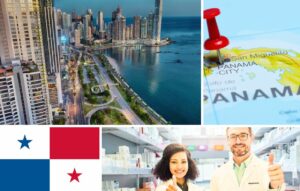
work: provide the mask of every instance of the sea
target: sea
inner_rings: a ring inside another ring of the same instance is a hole
[[[120,72],[131,88],[151,107],[159,114],[172,124],[200,124],[200,85],[201,76],[200,67],[200,17],[164,17],[162,23],[162,38],[169,38],[175,43],[160,47],[140,47],[142,46],[130,47],[114,48],[106,50],[105,54],[116,60]]]

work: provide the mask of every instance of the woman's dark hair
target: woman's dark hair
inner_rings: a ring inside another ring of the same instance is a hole
[[[153,171],[153,174],[158,178],[164,181],[166,181],[172,178],[172,173],[171,175],[169,163],[170,163],[170,158],[175,154],[179,152],[185,152],[187,156],[188,162],[188,170],[186,175],[185,176],[186,181],[188,179],[195,180],[199,174],[197,167],[195,163],[191,158],[191,155],[189,151],[183,145],[179,144],[170,144],[165,148],[163,152],[163,156],[161,160],[157,163]]]

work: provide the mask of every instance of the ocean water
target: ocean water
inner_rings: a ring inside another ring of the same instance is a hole
[[[200,34],[200,17],[173,17],[171,18],[163,18],[162,34],[162,38],[168,37],[175,41],[175,43],[161,47],[130,47],[114,48],[106,51],[105,54],[115,59],[118,65],[121,74],[127,82],[144,101],[167,120],[173,124],[200,124]]]

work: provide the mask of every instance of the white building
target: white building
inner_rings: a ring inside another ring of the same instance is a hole
[[[15,87],[17,91],[18,108],[19,108],[21,119],[21,124],[32,124],[43,125],[50,124],[51,120],[49,116],[48,96],[47,93],[46,88],[43,84],[42,73],[38,70],[38,66],[33,62],[27,62],[13,61],[12,63],[13,67],[13,71],[15,79]]]
[[[161,32],[162,20],[163,4],[163,0],[155,0],[155,19],[154,17],[155,23],[155,37],[156,43],[159,43],[161,39]]]
[[[29,63],[35,62],[37,74],[33,74],[26,72],[21,74],[19,69],[13,73],[17,72],[20,79],[24,78],[24,87],[28,89],[23,89],[17,98],[25,93],[27,97],[25,101],[29,101],[27,105],[31,107],[26,108],[28,115],[25,119],[29,118],[26,122],[21,120],[22,124],[44,124],[50,124],[50,120],[51,116],[49,100],[47,90],[47,85],[46,66],[44,53],[43,36],[41,22],[41,11],[46,11],[43,10],[39,0],[0,0],[0,40],[0,49],[1,65],[11,65],[13,60],[24,60]],[[45,114],[38,108],[31,104],[37,104],[31,100],[36,100],[35,95],[37,94],[35,88],[38,85],[30,85],[38,82],[31,83],[29,79],[36,80],[38,75],[39,87],[43,91],[38,94],[42,94],[43,100],[43,112],[45,109]],[[43,115],[43,120],[41,120],[40,115]],[[37,14],[31,14],[35,12]],[[32,116],[32,119],[29,117]]]
[[[16,95],[15,80],[12,69],[12,67],[5,69],[0,69],[0,125],[6,124],[11,125],[16,125],[21,124],[21,121],[19,109],[17,103]]]

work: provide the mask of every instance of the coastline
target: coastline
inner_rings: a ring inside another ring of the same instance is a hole
[[[113,69],[111,70],[110,71],[112,76],[120,86],[120,87],[124,88],[124,89],[130,96],[135,98],[137,104],[138,103],[147,113],[147,114],[151,116],[151,118],[155,120],[157,125],[164,124],[169,124],[165,118],[159,114],[153,109],[133,90],[127,83],[119,72],[118,73],[114,66],[118,67],[117,62],[112,58],[108,56],[104,55],[108,62],[107,64]],[[110,60],[107,58],[111,58]],[[112,78],[110,79],[114,81]],[[130,104],[128,101],[126,102]],[[114,62],[113,64],[111,63]]]
[[[113,69],[120,75],[120,69],[118,65],[116,60],[113,58],[109,56],[105,55],[105,56],[108,60]]]

